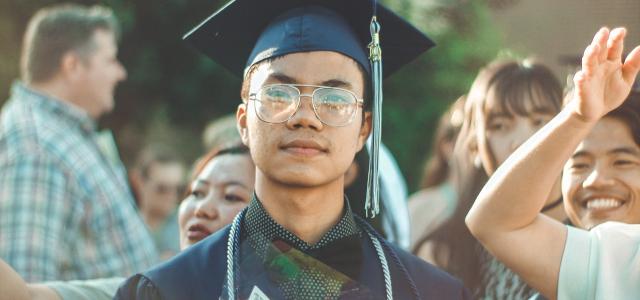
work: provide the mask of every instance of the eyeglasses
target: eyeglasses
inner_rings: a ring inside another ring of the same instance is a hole
[[[298,111],[300,104],[300,98],[304,96],[312,98],[312,104],[316,117],[323,123],[327,125],[336,127],[345,126],[352,122],[358,107],[363,105],[363,99],[359,98],[352,92],[345,89],[333,87],[311,85],[285,84],[273,84],[262,86],[257,93],[253,93],[249,95],[249,100],[253,100],[256,114],[263,121],[269,123],[282,123],[288,121]],[[315,88],[312,94],[302,94],[298,87],[311,87]]]

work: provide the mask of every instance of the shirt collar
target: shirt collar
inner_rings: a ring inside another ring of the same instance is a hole
[[[28,101],[43,110],[48,111],[56,115],[62,119],[79,126],[84,130],[88,132],[94,132],[97,127],[96,121],[89,116],[88,113],[77,106],[70,103],[47,95],[33,89],[18,81],[13,84],[12,89],[12,96],[15,97],[21,101]]]
[[[341,219],[326,233],[322,237],[316,244],[310,244],[304,241],[274,221],[264,208],[254,192],[252,200],[248,206],[244,224],[245,230],[251,240],[256,240],[256,237],[266,242],[270,242],[280,239],[303,251],[317,250],[344,238],[360,234],[360,230],[356,223],[348,201],[345,198],[344,210]],[[253,245],[260,248],[264,245]]]

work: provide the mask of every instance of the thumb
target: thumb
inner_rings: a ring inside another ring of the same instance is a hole
[[[631,84],[634,82],[635,78],[640,70],[640,46],[638,46],[634,49],[633,49],[627,57],[622,68],[622,73],[623,77],[626,82]]]

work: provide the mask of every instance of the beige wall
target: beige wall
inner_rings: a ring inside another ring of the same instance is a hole
[[[625,52],[631,51],[631,45],[640,45],[640,0],[519,0],[515,4],[502,9],[493,10],[493,16],[498,27],[503,30],[505,44],[519,54],[532,55],[541,60],[554,69],[559,76],[565,77],[570,68],[566,66],[561,66],[563,57],[569,57],[581,55],[585,47],[591,40],[598,28],[605,25],[610,26],[625,26],[628,30],[628,35]]]

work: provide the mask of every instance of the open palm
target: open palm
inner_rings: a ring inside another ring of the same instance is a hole
[[[596,121],[610,111],[621,105],[629,93],[640,67],[640,46],[636,47],[622,63],[623,44],[626,33],[625,28],[616,28],[610,32],[607,28],[602,28],[596,34],[592,42],[586,49],[582,59],[582,70],[577,73],[574,78],[575,88],[574,101],[576,112],[580,117],[587,121]]]

